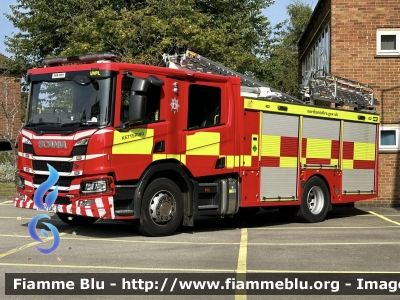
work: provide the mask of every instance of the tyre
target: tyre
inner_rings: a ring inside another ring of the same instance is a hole
[[[320,178],[315,176],[309,179],[305,185],[303,190],[302,197],[301,205],[295,211],[295,218],[300,222],[311,223],[320,222],[324,220],[327,214],[329,208],[330,200],[330,195],[327,187],[324,181]]]
[[[183,206],[182,193],[178,186],[172,181],[166,178],[158,178],[150,183],[144,193],[142,202],[140,219],[136,222],[135,227],[143,234],[149,236],[164,236],[171,235],[179,226],[182,220],[183,214]]]
[[[99,219],[94,217],[89,217],[74,215],[63,213],[57,213],[57,215],[60,219],[60,220],[69,225],[78,226],[89,226],[91,225]]]

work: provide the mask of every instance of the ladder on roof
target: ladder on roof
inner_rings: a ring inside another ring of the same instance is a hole
[[[375,97],[373,87],[354,81],[328,73],[322,70],[307,71],[306,74],[303,78],[306,83],[299,86],[299,91],[305,103],[313,104],[317,100],[334,103],[336,107],[348,106],[352,107],[356,110],[362,110],[375,111],[374,106],[380,105]]]
[[[228,76],[235,76],[241,78],[241,87],[242,95],[264,99],[280,101],[285,102],[315,105],[316,100],[327,102],[329,104],[334,103],[336,108],[344,105],[351,106],[358,110],[366,110],[373,111],[373,106],[379,105],[378,101],[374,98],[373,88],[367,85],[363,84],[344,78],[322,72],[309,72],[305,77],[307,84],[300,85],[299,92],[302,96],[302,100],[298,99],[266,85],[204,57],[192,51],[187,50],[183,53],[173,54],[164,54],[162,59],[167,63],[167,67],[178,69],[182,69]]]
[[[198,54],[192,51],[187,50],[185,53],[175,54],[172,55],[164,53],[163,58],[169,68],[189,70],[227,76],[235,76],[241,78],[241,90],[242,96],[247,96],[271,100],[294,103],[304,103],[303,101],[279,91],[255,80],[249,77],[217,63]]]

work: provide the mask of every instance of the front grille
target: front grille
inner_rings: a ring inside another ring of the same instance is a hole
[[[56,184],[55,185],[66,187],[70,187],[72,180],[72,178],[64,177],[60,177]],[[33,179],[33,184],[37,184],[39,185],[46,181],[48,178],[48,176],[44,175],[45,176],[36,175]]]
[[[88,145],[82,145],[78,146],[75,146],[72,151],[71,154],[71,156],[81,155],[85,155],[86,154],[87,146]]]
[[[33,168],[36,171],[48,171],[48,169],[47,164],[51,165],[56,171],[61,172],[72,172],[73,162],[60,162],[50,161],[32,160]]]
[[[71,204],[71,201],[69,197],[57,197],[57,198],[54,204],[67,205]]]
[[[68,205],[72,203],[69,197],[66,197],[58,196],[55,202],[53,203],[55,204],[64,205]],[[43,203],[45,203],[46,196],[44,196],[42,200],[43,200]],[[34,195],[33,194],[32,199],[34,199]]]
[[[23,152],[25,153],[34,154],[32,155],[36,154],[34,152],[33,146],[28,144],[23,144]]]

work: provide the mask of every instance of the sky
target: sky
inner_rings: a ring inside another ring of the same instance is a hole
[[[17,0],[0,0],[0,53],[10,57],[12,55],[6,51],[6,47],[4,43],[5,36],[11,36],[19,31],[19,30],[13,27],[12,23],[8,20],[4,14],[6,13],[10,14],[11,12],[10,5],[16,5]],[[285,20],[289,16],[287,16],[285,7],[293,1],[291,0],[275,0],[275,3],[262,12],[270,19],[271,25],[274,25]],[[314,9],[316,4],[317,4],[318,0],[302,0],[302,2],[307,3]]]

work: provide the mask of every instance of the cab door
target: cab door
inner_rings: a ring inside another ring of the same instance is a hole
[[[227,165],[227,156],[233,151],[234,133],[230,134],[231,125],[231,121],[229,117],[229,108],[227,96],[227,83],[217,82],[208,82],[198,81],[187,82],[187,87],[186,91],[187,99],[187,104],[184,112],[185,116],[182,131],[182,148],[185,154],[185,164],[194,176],[205,176],[229,172]]]

